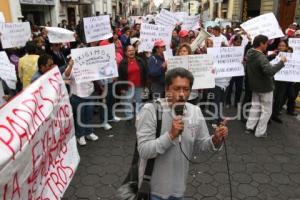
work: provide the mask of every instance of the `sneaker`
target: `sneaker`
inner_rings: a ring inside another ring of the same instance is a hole
[[[245,132],[247,134],[254,134],[254,130],[250,129],[246,129]]]
[[[121,121],[121,118],[117,117],[115,117],[112,119],[107,121],[110,122],[117,122]]]
[[[107,124],[104,124],[103,128],[105,129],[103,130],[107,130],[105,131],[112,129],[112,127],[109,123],[105,123]]]
[[[85,137],[90,140],[95,141],[99,139],[99,137],[93,133],[90,134]]]
[[[261,138],[266,138],[268,134],[267,133],[266,131],[264,134],[260,136],[256,136],[256,137]]]
[[[280,124],[284,123],[283,122],[279,117],[274,115],[274,117],[273,115],[271,119],[276,122]]]
[[[78,137],[77,141],[80,146],[83,146],[87,144],[84,136],[83,136],[79,138]]]

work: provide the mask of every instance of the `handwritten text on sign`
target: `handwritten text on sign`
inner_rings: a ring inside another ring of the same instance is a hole
[[[62,43],[71,42],[75,41],[74,33],[75,35],[75,33],[66,29],[58,27],[46,27],[47,32],[48,30],[48,34],[49,42],[52,43]]]
[[[12,64],[8,58],[6,52],[4,51],[0,51],[0,77],[4,80],[11,80],[16,81],[17,79],[15,67],[16,66]]]
[[[17,47],[21,47],[25,46],[26,42],[30,40],[31,38],[31,31],[29,22],[25,22],[21,23],[2,23],[0,24],[1,28],[0,29],[2,34],[0,38],[1,38],[2,46],[4,49]]]
[[[213,59],[211,56],[205,55],[191,55],[187,56],[176,56],[169,58],[168,63],[168,70],[180,67],[184,68],[190,71],[194,76],[194,82],[192,90],[193,89],[197,89],[214,88],[215,86],[215,76],[213,63]]]
[[[54,68],[28,87],[19,95],[1,109],[0,122],[0,178],[0,195],[1,199],[52,199],[56,200],[61,199],[73,176],[79,162],[79,157],[76,145],[74,126],[71,107],[67,91],[58,68]]]
[[[118,77],[118,71],[116,62],[115,57],[115,47],[112,43],[111,45],[102,46],[76,49],[71,50],[72,57],[74,60],[74,65],[73,72],[76,83],[88,82],[91,81],[105,79],[109,78]]]
[[[297,53],[295,52],[300,53],[300,38],[289,38],[289,46],[293,48],[293,52],[295,53]]]
[[[247,21],[240,25],[251,37],[253,41],[254,37],[261,34],[266,36],[270,39],[279,38],[284,36],[283,32],[282,31],[274,14],[272,13],[266,13],[268,14],[261,15]]]
[[[200,27],[199,26],[200,15],[195,15],[197,16],[185,16],[183,21],[182,28],[182,29],[187,30],[194,30]]]
[[[155,23],[159,25],[171,26],[175,27],[175,26],[180,20],[176,15],[176,14],[167,10],[164,9],[163,8],[157,17],[156,16]]]
[[[172,32],[173,28],[169,26],[165,26],[149,24],[142,23],[140,33],[141,44],[138,46],[138,50],[139,52],[146,51],[152,51],[154,44],[155,41],[159,39],[161,39],[165,42],[167,50],[170,46],[171,42]]]
[[[212,55],[214,59],[214,65],[216,69],[216,77],[219,78],[227,77],[244,76],[244,67],[242,63],[244,54],[244,48],[242,47],[223,47],[219,48],[209,48],[207,49],[207,53],[208,55]]]
[[[108,38],[112,37],[112,32],[110,23],[110,19],[108,15],[104,15],[106,16],[97,16],[93,17],[83,18],[84,24],[84,29],[86,41],[88,43],[96,41],[108,39]]]
[[[287,58],[287,62],[283,65],[286,65],[280,71],[275,74],[274,79],[277,81],[297,82],[300,82],[300,54],[298,53],[288,53],[280,52],[278,56],[273,60],[272,60],[271,64],[277,64],[280,60],[282,56],[288,57]]]

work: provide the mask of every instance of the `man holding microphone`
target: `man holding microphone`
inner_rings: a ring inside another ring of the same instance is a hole
[[[162,115],[162,119],[160,136],[156,139],[156,128],[157,122],[156,109],[153,104],[146,104],[138,115],[136,125],[137,129],[138,149],[141,160],[139,168],[139,182],[142,181],[145,168],[148,159],[155,158],[155,162],[150,182],[151,188],[151,196],[150,200],[183,200],[183,196],[186,188],[186,182],[188,174],[189,162],[185,157],[191,158],[194,148],[201,150],[218,150],[224,140],[228,135],[228,128],[223,124],[217,127],[213,135],[210,135],[204,118],[199,107],[191,104],[187,102],[189,96],[191,91],[194,79],[192,74],[187,70],[183,68],[175,68],[166,73],[165,87],[166,95],[166,99],[159,99]],[[174,114],[173,109],[179,105],[183,106],[183,115],[178,115]]]

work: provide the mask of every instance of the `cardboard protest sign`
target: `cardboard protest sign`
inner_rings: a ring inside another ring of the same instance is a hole
[[[251,37],[253,41],[254,37],[261,34],[268,37],[268,39],[271,39],[283,37],[284,35],[282,31],[274,14],[272,13],[267,13],[254,18],[247,21],[240,25]]]
[[[184,19],[182,26],[182,29],[185,30],[194,30],[198,28],[199,27],[200,15],[195,15],[197,16],[185,16]]]
[[[298,53],[290,53],[280,52],[277,57],[273,60],[272,59],[271,64],[277,64],[280,60],[282,56],[288,57],[287,58],[287,62],[283,65],[285,65],[280,71],[275,74],[274,79],[277,81],[296,82],[300,82],[300,54]]]
[[[293,49],[293,52],[296,53],[300,53],[300,38],[289,38],[288,42],[290,47],[294,48]]]
[[[179,23],[180,19],[178,19],[178,18],[174,13],[164,9],[162,9],[157,17],[156,16],[155,23],[159,25],[170,26],[175,27],[176,24]]]
[[[138,45],[138,50],[139,52],[146,51],[152,51],[154,44],[155,41],[159,39],[161,39],[165,42],[167,50],[169,47],[170,49],[171,40],[172,36],[172,32],[173,28],[169,26],[165,26],[149,24],[142,23],[140,33],[140,38],[141,42],[139,46]]]
[[[54,68],[28,87],[20,94],[13,99],[0,109],[0,153],[0,195],[2,199],[61,199],[71,180],[74,175],[79,162],[79,155],[77,151],[73,118],[72,109],[66,87],[58,68]]]
[[[116,60],[115,55],[115,48],[114,43],[110,45],[84,48],[74,49],[71,50],[72,57],[74,61],[73,73],[76,83],[88,82],[91,81],[105,79],[109,78],[118,77],[118,72]]]
[[[171,58],[169,58],[168,63],[168,70],[180,67],[184,68],[188,70],[193,74],[194,78],[194,82],[192,90],[193,89],[197,89],[214,88],[215,86],[215,75],[213,63],[213,57],[208,55],[190,55],[188,56],[175,56]]]
[[[106,16],[99,16],[83,18],[84,25],[84,29],[86,41],[88,43],[101,40],[104,40],[112,37],[112,30],[111,28],[109,15],[104,15]]]
[[[243,64],[242,63],[244,55],[244,48],[242,47],[223,47],[219,48],[208,48],[207,50],[207,54],[213,56],[215,69],[216,69],[216,78],[223,78],[228,77],[243,76],[245,75],[244,68]]]
[[[47,32],[48,30],[48,34],[49,42],[52,43],[62,43],[71,42],[75,41],[74,33],[75,35],[75,33],[66,29],[57,27],[46,27]]]
[[[2,35],[1,36],[1,40],[3,49],[18,47],[22,47],[25,46],[26,42],[30,40],[31,40],[31,30],[29,22],[23,22],[21,23],[3,23],[1,24],[1,28],[0,30]]]

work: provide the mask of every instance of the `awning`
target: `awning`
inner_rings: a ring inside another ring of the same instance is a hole
[[[35,5],[55,5],[55,0],[20,0],[20,4],[24,4]]]

